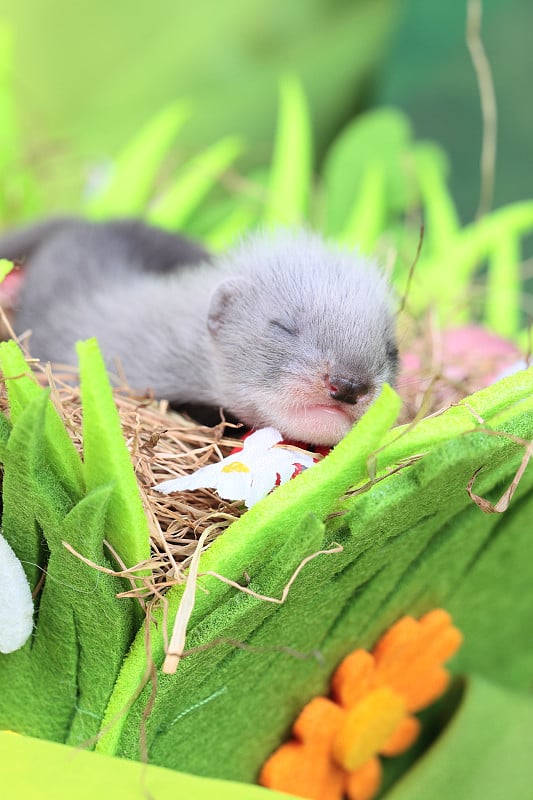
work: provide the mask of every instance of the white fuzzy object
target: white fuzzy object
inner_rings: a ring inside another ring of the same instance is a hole
[[[206,466],[189,475],[166,481],[153,487],[159,492],[166,494],[173,492],[203,488],[214,488],[222,498],[229,500],[242,500],[248,508],[262,499],[279,483],[284,483],[292,477],[298,465],[304,469],[313,465],[314,461],[312,457],[290,447],[275,447],[282,439],[281,433],[273,428],[264,428],[253,433],[244,440],[242,450],[227,457],[217,463]]]
[[[22,647],[30,636],[33,628],[33,614],[34,608],[30,587],[21,563],[4,537],[0,534],[0,653],[10,653]]]

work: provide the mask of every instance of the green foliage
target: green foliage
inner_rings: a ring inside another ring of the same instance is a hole
[[[104,363],[95,339],[77,344],[79,360],[81,393],[83,416],[83,431],[84,453],[83,472],[88,491],[111,485],[107,522],[107,538],[128,568],[150,558],[149,531],[129,453],[123,438],[119,414],[116,408]]]
[[[485,320],[488,326],[502,335],[512,338],[520,328],[521,293],[520,288],[521,251],[519,238],[511,229],[503,231],[491,248],[487,280],[487,286],[485,304]]]
[[[346,127],[332,144],[326,157],[323,172],[326,195],[325,231],[333,237],[349,237],[352,226],[358,222],[353,218],[355,208],[367,217],[367,212],[359,199],[362,193],[367,194],[373,189],[376,196],[373,203],[372,226],[380,232],[394,213],[404,213],[413,197],[414,185],[409,186],[402,162],[410,143],[412,136],[409,123],[402,113],[393,109],[383,109],[364,114]]]
[[[301,86],[293,77],[285,77],[281,84],[279,118],[270,173],[270,189],[264,215],[265,221],[270,224],[290,225],[301,224],[308,216],[311,192],[312,170],[312,131],[305,97]]]
[[[58,413],[52,403],[48,402],[46,406],[44,438],[45,460],[58,474],[63,476],[66,489],[73,500],[78,500],[83,496],[85,487],[82,471],[81,461]],[[31,402],[42,396],[43,390],[37,383],[19,348],[13,341],[0,342],[0,366],[6,385],[10,409],[11,422],[15,424]]]
[[[46,391],[41,390],[27,403],[15,420],[2,456],[3,470],[3,533],[21,560],[33,588],[45,577],[37,592],[34,634],[23,648],[0,659],[0,682],[10,690],[0,692],[0,727],[50,739],[78,744],[99,732],[99,723],[123,660],[138,625],[133,600],[116,601],[116,593],[126,588],[119,579],[95,571],[65,549],[62,541],[68,541],[77,551],[104,566],[111,567],[102,547],[106,532],[106,513],[112,487],[102,487],[81,498],[72,499],[68,471],[58,462],[51,459],[47,440],[51,436],[47,420],[50,406]]]
[[[96,218],[104,218],[116,216],[134,216],[143,215],[157,176],[179,129],[184,123],[188,113],[184,105],[180,103],[163,110],[142,129],[117,157],[109,184],[98,194],[88,202],[86,210],[89,215]]]
[[[211,190],[219,178],[228,168],[237,157],[242,149],[240,142],[234,137],[229,137],[220,141],[184,165],[171,185],[156,201],[148,214],[148,221],[155,225],[173,230],[184,229],[190,216],[199,208],[202,201]]]
[[[460,224],[453,200],[446,187],[447,165],[444,155],[440,149],[433,144],[425,143],[415,143],[413,165],[424,210],[425,223],[427,228],[427,242],[431,251],[444,256],[451,243],[459,232]]]
[[[78,553],[105,568],[117,568],[104,550],[104,539],[109,539],[128,566],[149,557],[149,532],[129,454],[121,434],[120,423],[102,360],[93,341],[79,346],[84,424],[84,459],[83,464],[47,392],[36,383],[18,347],[12,341],[0,344],[0,365],[7,388],[11,415],[10,421],[0,414],[0,455],[3,471],[2,533],[21,560],[36,598],[36,623],[33,637],[22,649],[0,659],[0,682],[10,690],[0,693],[0,726],[55,740],[79,744],[99,732],[101,720],[123,660],[142,619],[141,609],[134,600],[117,600],[116,595],[130,586],[126,581],[96,571],[66,549],[63,542],[68,542]]]
[[[305,224],[324,230],[331,237],[366,254],[395,257],[393,279],[401,293],[406,287],[408,272],[416,252],[422,218],[425,222],[425,240],[409,295],[408,309],[417,316],[432,306],[444,327],[474,319],[478,311],[472,288],[475,280],[484,279],[486,292],[481,320],[494,331],[517,341],[524,340],[519,264],[521,239],[533,230],[533,214],[530,202],[511,204],[465,227],[460,226],[454,203],[447,186],[447,161],[441,149],[433,143],[415,141],[408,120],[399,110],[384,108],[362,114],[342,131],[328,150],[320,176],[312,177],[312,137],[310,117],[302,87],[293,76],[286,76],[281,83],[279,116],[270,168],[263,183],[245,175],[242,190],[222,190],[218,180],[238,156],[242,148],[234,138],[224,139],[183,165],[148,207],[149,189],[168,152],[171,138],[151,139],[149,170],[142,169],[143,159],[137,155],[118,159],[117,179],[88,206],[91,213],[98,207],[103,215],[144,212],[151,223],[201,236],[214,249],[228,246],[240,235],[256,225]],[[143,192],[135,193],[130,189],[139,179],[139,173],[150,177],[143,181]],[[137,154],[137,139],[145,140],[144,131],[124,152]],[[158,119],[146,129],[158,130]],[[138,199],[130,206],[131,196]]]

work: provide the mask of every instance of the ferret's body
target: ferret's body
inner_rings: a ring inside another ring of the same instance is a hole
[[[110,369],[119,361],[131,386],[140,390],[152,389],[156,396],[177,403],[193,403],[223,408],[252,427],[275,426],[287,437],[318,444],[336,444],[379,393],[383,381],[394,381],[397,360],[391,304],[386,281],[375,265],[367,259],[326,245],[320,237],[305,231],[253,235],[223,256],[211,256],[186,240],[137,223],[122,222],[94,224],[67,220],[20,233],[16,252],[17,233],[0,242],[0,257],[25,258],[27,274],[16,319],[16,332],[32,329],[30,352],[39,359],[75,364],[74,341],[96,335]],[[25,236],[25,252],[20,251]]]

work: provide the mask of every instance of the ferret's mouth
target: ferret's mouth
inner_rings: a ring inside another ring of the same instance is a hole
[[[319,445],[334,446],[349,433],[353,426],[361,417],[374,399],[374,392],[370,392],[358,403],[345,403],[328,396],[320,384],[316,386],[297,385],[288,386],[280,395],[266,405],[264,410],[262,424],[275,426],[286,439],[293,440],[312,445]]]
[[[355,421],[352,407],[339,405],[314,403],[307,405],[298,405],[285,412],[285,434],[300,441],[320,445],[334,445],[349,432]]]
[[[346,420],[351,426],[354,421],[354,415],[349,413],[351,407],[338,404],[333,405],[327,404],[312,404],[301,409],[302,415],[310,417],[319,417],[342,420]]]

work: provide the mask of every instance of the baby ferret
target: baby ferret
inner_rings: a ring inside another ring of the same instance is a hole
[[[131,387],[177,403],[221,407],[251,427],[274,426],[287,438],[328,446],[340,440],[376,398],[384,381],[394,382],[398,361],[391,296],[385,277],[371,259],[325,243],[319,235],[305,230],[253,233],[225,254],[211,255],[188,240],[134,221],[94,223],[64,218],[12,233],[0,241],[0,257],[25,261],[26,276],[14,325],[18,334],[31,328],[30,350],[35,358],[68,364],[75,364],[74,341],[96,335],[109,369],[119,362]]]

